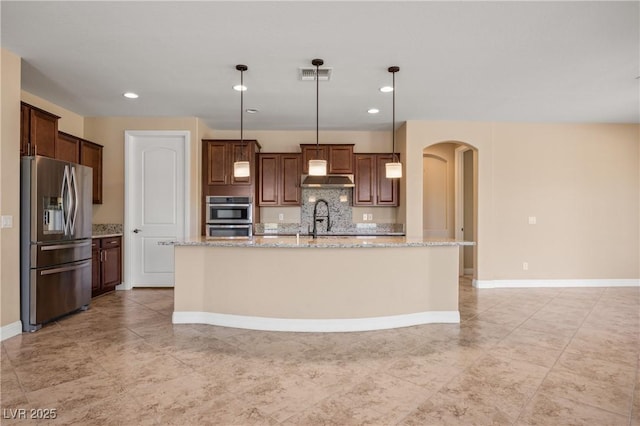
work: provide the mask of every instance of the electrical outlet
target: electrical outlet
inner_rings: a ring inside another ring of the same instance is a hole
[[[522,267],[524,271],[527,271],[529,268],[528,262],[523,262]]]
[[[367,220],[371,221],[372,219],[373,221],[373,217],[372,213],[368,213],[367,216]]]
[[[283,221],[284,219],[284,215],[283,213],[279,213],[278,215],[278,219],[279,221]]]
[[[362,216],[363,221],[367,221],[367,214],[365,213],[363,213],[363,218]]]
[[[2,215],[1,218],[1,227],[4,228],[12,228],[13,226],[13,216],[9,215]]]
[[[537,218],[534,216],[529,216],[528,219],[528,223],[531,225],[536,225],[537,222]]]

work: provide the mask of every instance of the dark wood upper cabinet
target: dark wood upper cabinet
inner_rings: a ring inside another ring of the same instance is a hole
[[[257,142],[254,140],[246,140],[243,142],[236,140],[211,140],[203,139],[203,174],[205,186],[224,186],[229,185],[252,186],[255,180],[254,176],[255,172],[255,154],[257,150]],[[249,177],[235,177],[233,173],[233,164],[237,161],[249,161],[251,172]],[[229,194],[209,194],[207,195],[227,195]]]
[[[386,178],[385,164],[393,161],[393,156],[390,154],[378,154],[376,157],[376,169],[377,173],[376,190],[376,204],[379,206],[399,206],[399,178]]]
[[[60,160],[78,163],[80,159],[80,142],[79,138],[69,134],[62,132],[58,132],[58,136],[56,144],[56,149],[55,158]]]
[[[302,158],[302,174],[308,174],[308,166],[309,160],[318,159],[328,160],[328,147],[325,145],[319,145],[317,148],[315,144],[312,145],[301,144]]]
[[[375,156],[370,154],[356,154],[354,159],[356,171],[354,178],[355,182],[353,201],[354,205],[375,205],[376,179],[376,165]]]
[[[308,162],[312,159],[322,159],[327,160],[327,174],[354,174],[353,163],[353,144],[320,144],[317,148],[315,144],[301,144],[302,158],[302,174],[308,174]]]
[[[258,154],[258,161],[259,178],[258,189],[258,205],[263,206],[271,206],[278,205],[279,201],[279,189],[278,185],[279,181],[278,177],[280,168],[279,166],[280,162],[279,154],[270,153],[268,154]]]
[[[93,204],[103,204],[103,146],[83,139],[78,138],[80,147],[79,159],[79,163],[86,166],[92,167],[93,171]]]
[[[56,152],[56,144],[58,133],[58,121],[59,117],[41,109],[25,103],[21,103],[21,155],[33,155],[35,154],[55,158]]]
[[[301,154],[282,154],[280,158],[280,205],[301,205]]]
[[[399,179],[388,179],[385,175],[385,164],[392,161],[392,154],[354,154],[355,172],[354,176],[355,184],[353,202],[354,206],[399,206]]]
[[[258,155],[258,205],[263,206],[289,206],[301,204],[301,154],[293,153],[266,153]]]
[[[328,174],[354,174],[353,163],[353,153],[354,145],[328,145]]]

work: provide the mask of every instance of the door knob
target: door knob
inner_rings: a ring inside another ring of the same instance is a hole
[[[141,229],[137,229],[137,228],[132,231],[137,234],[138,233],[142,231]]]

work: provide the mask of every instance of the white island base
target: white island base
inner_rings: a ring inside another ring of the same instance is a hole
[[[459,246],[467,243],[448,241],[411,241],[401,237],[372,240],[351,239],[343,240],[332,239],[301,242],[294,237],[282,237],[274,239],[256,237],[244,242],[200,240],[164,243],[175,245],[175,301],[173,323],[196,323],[259,330],[310,332],[336,332],[378,330],[430,323],[459,323],[458,296],[458,266]]]

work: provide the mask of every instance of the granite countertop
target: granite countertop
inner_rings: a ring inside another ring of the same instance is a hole
[[[123,236],[123,233],[99,233],[93,232],[92,234],[92,238],[103,238],[114,237]]]
[[[123,228],[122,224],[93,224],[92,229],[92,238],[105,238],[110,237],[123,236]]]
[[[313,239],[307,235],[298,237],[292,236],[256,236],[246,239],[208,239],[204,237],[198,237],[175,241],[160,241],[159,245],[190,246],[235,247],[278,248],[348,248],[415,247],[438,246],[454,246],[475,245],[475,242],[461,241],[450,239],[410,238],[399,236],[324,236]]]

